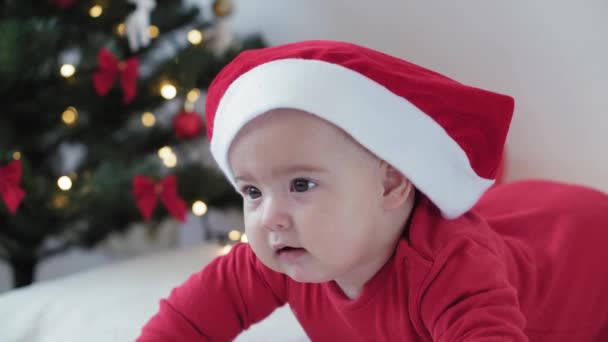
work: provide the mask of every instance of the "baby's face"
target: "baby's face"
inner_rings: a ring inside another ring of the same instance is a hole
[[[239,189],[244,199],[245,228],[251,248],[264,264],[276,271],[281,272],[300,282],[323,282],[343,277],[356,277],[357,272],[385,254],[386,248],[391,248],[378,225],[378,218],[383,214],[382,199],[383,188],[380,172],[380,161],[353,141],[334,126],[310,114],[291,109],[277,109],[263,115],[247,125],[239,134],[232,145],[229,154],[229,161]]]

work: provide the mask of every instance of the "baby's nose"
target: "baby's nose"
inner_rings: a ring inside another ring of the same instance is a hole
[[[291,216],[287,205],[284,200],[278,199],[267,199],[264,204],[262,219],[262,224],[264,228],[271,230],[279,230],[286,229],[291,227]]]

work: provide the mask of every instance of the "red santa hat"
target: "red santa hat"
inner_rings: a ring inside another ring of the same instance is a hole
[[[342,129],[373,153],[401,171],[412,183],[438,207],[445,218],[455,218],[472,208],[481,196],[494,182],[512,115],[514,103],[511,97],[465,85],[430,70],[386,54],[350,43],[331,41],[306,41],[243,52],[221,71],[209,87],[206,103],[207,131],[212,153],[222,171],[234,183],[228,159],[229,148],[239,130],[256,117],[276,108],[294,108],[317,115]]]

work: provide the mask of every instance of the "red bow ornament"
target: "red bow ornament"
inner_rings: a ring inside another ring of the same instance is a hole
[[[11,214],[15,214],[20,204],[25,196],[25,191],[19,187],[22,175],[22,165],[20,160],[15,160],[4,166],[0,167],[0,194],[7,208]]]
[[[147,177],[137,175],[133,177],[132,185],[133,193],[137,206],[145,219],[150,219],[157,204],[159,198],[170,214],[181,222],[185,222],[187,207],[185,201],[181,199],[177,193],[177,184],[175,175],[168,176],[157,183]]]
[[[98,54],[98,58],[99,68],[93,76],[93,83],[96,91],[100,96],[104,96],[109,92],[117,76],[120,76],[120,82],[124,92],[123,103],[128,104],[135,98],[137,90],[137,85],[139,61],[136,57],[132,57],[124,61],[119,61],[107,48],[102,48]]]

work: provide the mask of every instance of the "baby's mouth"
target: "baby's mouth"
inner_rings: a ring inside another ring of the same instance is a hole
[[[304,251],[305,251],[305,249],[300,247],[296,247],[287,246],[280,248],[275,252],[278,254],[289,252]]]
[[[284,246],[276,249],[275,254],[282,262],[289,264],[294,264],[299,262],[307,253],[306,249],[299,247]]]

